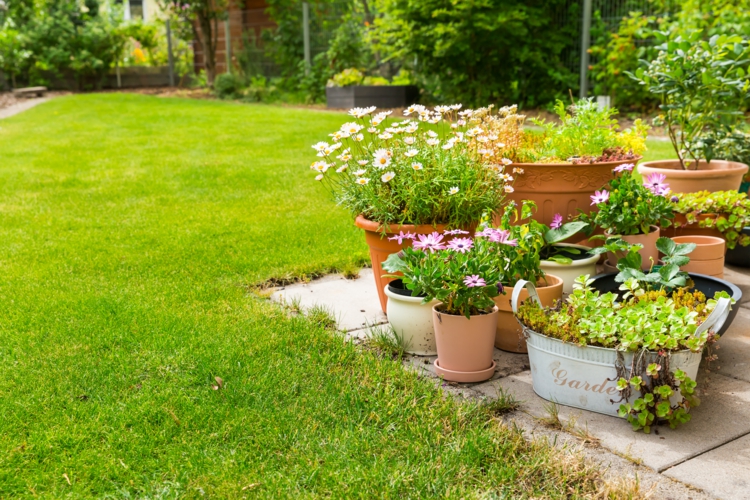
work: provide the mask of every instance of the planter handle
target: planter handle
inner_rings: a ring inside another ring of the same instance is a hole
[[[539,298],[534,284],[528,281],[524,280],[519,280],[514,287],[511,300],[512,310],[515,316],[518,311],[518,303],[520,296],[521,292],[524,288],[528,289],[529,297],[538,303],[540,307],[544,307],[543,306]]]
[[[718,300],[716,305],[712,312],[706,319],[697,329],[694,336],[698,336],[708,329],[712,327],[715,332],[720,330],[727,318],[731,309],[731,299],[729,298],[723,297]]]

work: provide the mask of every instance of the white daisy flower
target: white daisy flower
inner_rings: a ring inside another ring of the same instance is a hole
[[[342,125],[339,132],[344,132],[350,135],[356,134],[364,127],[357,123],[353,122],[349,122]]]
[[[365,166],[370,162],[367,160],[358,160],[357,163],[361,166]]]
[[[325,172],[327,169],[327,163],[323,161],[316,161],[311,165],[311,169],[320,172]]]
[[[388,151],[384,149],[378,149],[374,154],[374,159],[372,165],[380,169],[383,169],[389,166],[391,159],[390,155]]]
[[[349,167],[345,164],[336,169],[337,174],[338,173],[341,173],[345,171],[345,170]]]
[[[404,151],[404,156],[408,157],[406,158],[411,158],[417,155],[418,154],[418,150],[414,149],[410,149],[405,152]]]
[[[415,133],[418,129],[418,125],[417,123],[413,123],[413,124],[408,125],[405,129],[407,133]]]
[[[519,174],[523,174],[524,172],[525,171],[521,168],[514,168],[513,171],[513,173]]]
[[[446,113],[450,111],[451,108],[448,106],[437,106],[433,109],[437,112],[443,114],[441,113]]]
[[[312,146],[313,150],[314,149],[319,152],[320,152],[329,147],[329,144],[326,142],[319,142]]]
[[[427,132],[427,135],[432,138],[437,138],[438,136],[439,135],[435,132],[431,130]]]
[[[456,123],[461,126],[465,126],[466,124],[466,120],[462,119],[458,119]]]
[[[374,134],[378,132],[378,129],[375,127],[369,127],[367,130],[369,133]]]
[[[411,166],[414,170],[421,170],[423,169],[423,165],[422,164],[418,162],[414,162]]]
[[[435,146],[439,145],[440,141],[437,139],[431,138],[426,141],[426,144],[430,146]]]
[[[495,141],[498,139],[498,135],[496,134],[491,134],[488,136],[491,141]],[[504,147],[504,144],[501,143],[496,146],[503,148],[501,147]]]
[[[477,136],[476,140],[481,143],[485,143],[489,141],[488,137],[483,135],[478,135],[480,136]]]
[[[371,125],[375,127],[379,126],[381,124],[382,120],[374,118],[371,121]]]
[[[462,108],[462,104],[458,103],[460,104],[454,104],[450,106],[451,109],[457,111]]]
[[[355,136],[352,137],[352,139],[356,142],[360,142],[364,139],[364,135],[361,133],[360,133]]]
[[[406,136],[408,137],[404,137],[403,142],[407,145],[413,145],[415,142],[415,138],[412,136]]]
[[[418,113],[423,110],[425,109],[425,107],[417,104],[418,105],[414,105],[410,106],[405,110],[404,111],[404,116],[408,116],[414,113]]]
[[[334,143],[331,147],[332,150],[334,151],[342,147],[342,143],[340,142],[336,142],[338,143]]]
[[[354,172],[355,177],[356,176],[359,177],[365,174],[367,170],[361,169]]]
[[[321,181],[324,177],[324,175],[322,174],[320,174],[315,177],[316,182],[317,181]]]
[[[331,137],[336,141],[338,141],[340,140],[344,137],[341,131],[337,131],[328,135]]]
[[[456,129],[458,128],[458,124],[456,123],[451,123],[451,127],[452,129]]]
[[[366,185],[370,180],[369,178],[365,178],[363,177],[356,180],[356,183],[360,185]]]
[[[510,159],[506,158],[502,158],[501,162],[506,166],[511,164],[513,163]]]
[[[505,192],[508,193],[512,193],[514,192],[514,188],[513,187],[509,185],[505,185],[504,188]]]
[[[444,145],[443,143],[442,149],[447,150],[451,149],[454,145],[454,141],[452,140],[448,140]]]
[[[378,137],[382,140],[387,140],[392,138],[393,137],[392,134],[385,132],[378,135]]]
[[[354,108],[349,111],[349,115],[353,116],[359,119],[375,111],[376,107],[372,106],[373,107],[363,108]]]
[[[395,173],[391,171],[392,172],[387,172],[381,176],[381,181],[385,183],[389,182],[391,180],[395,177]]]
[[[459,192],[459,188],[456,186],[449,188],[449,195],[453,195],[458,193]]]

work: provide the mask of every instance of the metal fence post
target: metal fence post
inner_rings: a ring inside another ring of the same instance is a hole
[[[302,6],[303,10],[303,33],[304,55],[304,59],[306,67],[305,71],[308,75],[311,65],[310,43],[309,20],[309,6],[308,2],[303,2]]]
[[[588,93],[588,73],[589,59],[590,37],[590,33],[592,13],[592,0],[584,0],[583,5],[581,52],[580,81],[580,97],[583,98],[587,97]]]
[[[226,61],[226,72],[231,75],[231,44],[230,23],[229,16],[224,22],[226,53],[225,51]]]
[[[169,77],[169,83],[170,87],[175,87],[174,64],[172,44],[171,33],[170,21],[168,18],[166,21],[166,31],[167,41],[168,55]]]

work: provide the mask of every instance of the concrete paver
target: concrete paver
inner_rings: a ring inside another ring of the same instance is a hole
[[[717,344],[719,348],[715,352],[718,356],[718,360],[712,363],[712,369],[716,369],[722,375],[742,380],[746,382],[750,382],[750,309],[743,306],[739,310],[731,326],[719,340]]]

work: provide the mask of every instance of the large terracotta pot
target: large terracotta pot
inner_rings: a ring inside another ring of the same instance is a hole
[[[722,214],[702,214],[697,216],[697,222],[689,223],[685,215],[675,212],[671,227],[661,229],[661,235],[669,237],[695,235],[716,237],[723,239],[723,234],[718,230],[712,227],[700,227],[700,223],[708,219],[716,219]]]
[[[526,341],[513,313],[511,303],[514,287],[505,287],[505,295],[496,296],[494,300],[499,310],[499,316],[494,345],[500,349],[510,352],[521,353],[527,353]],[[536,288],[537,293],[544,307],[552,307],[556,301],[562,299],[563,289],[563,280],[558,276],[547,274],[544,278],[537,283]],[[521,291],[520,300],[524,302],[528,297],[528,293],[525,289]]]
[[[436,373],[446,380],[458,382],[477,382],[487,380],[494,374],[495,368],[493,342],[498,319],[498,310],[496,306],[489,314],[471,316],[469,320],[464,316],[447,314],[440,311],[442,304],[433,307],[433,320],[438,356],[434,363]]]
[[[744,176],[749,168],[746,164],[722,160],[713,160],[709,163],[703,162],[698,162],[697,169],[691,164],[690,170],[683,170],[678,159],[643,162],[637,168],[644,179],[650,174],[659,173],[666,176],[666,182],[674,193],[692,193],[706,190],[714,192],[719,191],[738,190]]]
[[[690,273],[703,274],[723,279],[726,244],[724,239],[710,236],[688,235],[690,236],[678,236],[671,238],[676,244],[691,243],[696,244],[696,248],[688,255],[691,261],[680,269]]]
[[[515,201],[519,207],[524,199],[535,201],[538,209],[533,218],[549,226],[555,214],[560,213],[565,217],[578,215],[578,209],[588,214],[592,209],[590,197],[608,183],[613,177],[613,169],[619,165],[638,162],[641,156],[634,160],[588,164],[552,163],[548,164],[514,163],[511,167],[523,169],[524,173],[516,175],[514,185],[514,192],[509,194],[508,199]]]
[[[541,269],[546,273],[553,273],[563,280],[563,293],[572,293],[574,280],[582,275],[588,275],[592,276],[596,275],[596,264],[601,256],[597,255],[588,255],[589,247],[583,245],[579,245],[562,243],[558,243],[554,246],[569,247],[580,249],[583,255],[575,256],[576,260],[569,264],[563,264],[550,260],[541,260],[540,265]],[[562,254],[568,256],[570,255]]]
[[[381,224],[369,220],[360,215],[355,220],[355,225],[365,230],[366,241],[369,247],[375,282],[383,312],[387,312],[387,297],[383,288],[393,279],[381,277],[386,273],[382,268],[382,264],[391,254],[399,252],[403,248],[411,245],[411,240],[405,240],[400,244],[395,240],[387,239],[401,231],[416,234],[429,234],[436,231],[441,233],[447,229],[447,225],[441,224],[433,225],[392,225],[388,227],[389,232],[383,233]],[[476,227],[476,224],[466,229],[473,233]],[[444,241],[450,241],[453,237],[446,237]]]
[[[644,246],[639,252],[642,257],[642,269],[650,269],[653,264],[658,264],[659,258],[659,253],[656,247],[656,242],[660,236],[660,228],[656,226],[650,226],[651,230],[648,234],[632,235],[624,235],[619,237],[629,244],[640,244]],[[608,261],[615,265],[620,258],[624,257],[624,252],[619,252],[615,253],[611,252],[607,252]]]
[[[440,303],[435,299],[423,305],[423,297],[412,296],[410,291],[401,285],[401,280],[395,280],[385,286],[385,293],[388,298],[388,319],[389,323],[396,333],[403,339],[407,353],[419,355],[430,356],[437,354],[433,324],[432,307]]]

